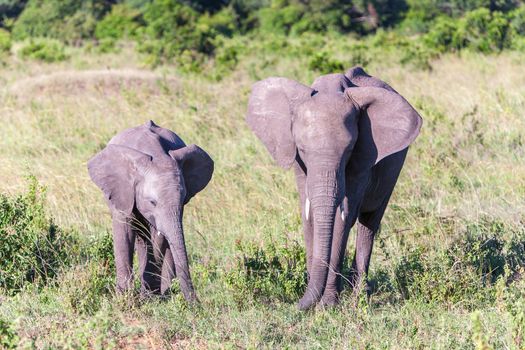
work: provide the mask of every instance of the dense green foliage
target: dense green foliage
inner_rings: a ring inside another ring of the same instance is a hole
[[[64,46],[59,40],[40,38],[31,39],[22,46],[19,52],[21,57],[39,60],[50,63],[51,62],[64,61],[67,57]]]
[[[265,248],[256,244],[238,241],[237,248],[240,255],[234,270],[228,273],[226,280],[227,284],[231,287],[237,301],[240,305],[255,300],[261,300],[265,302],[271,302],[277,300],[288,302],[293,302],[301,296],[306,286],[306,259],[303,247],[296,241],[277,244],[270,241]]]
[[[7,350],[14,349],[17,347],[19,341],[19,337],[18,337],[14,328],[11,324],[4,320],[0,319],[0,348]]]
[[[12,45],[11,36],[9,32],[0,28],[0,54],[3,54],[10,51]]]
[[[7,293],[14,293],[19,292],[27,282],[35,282],[42,284],[57,274],[59,268],[68,264],[70,238],[67,233],[57,227],[47,215],[44,208],[45,190],[32,177],[28,192],[13,198],[0,194],[0,250],[0,290]]]
[[[351,2],[340,0],[269,0],[265,1],[239,0],[208,1],[200,0],[137,0],[115,1],[93,0],[88,1],[72,0],[62,1],[52,0],[4,1],[0,4],[0,10],[12,28],[13,36],[17,40],[35,37],[51,37],[76,46],[90,40],[98,40],[99,52],[111,52],[119,39],[133,39],[137,41],[139,51],[148,54],[148,63],[175,62],[183,69],[189,71],[201,71],[210,57],[214,58],[225,44],[225,39],[240,35],[249,35],[250,40],[267,41],[276,35],[298,37],[309,33],[330,34],[334,35],[352,33],[357,36],[372,35],[385,28],[394,33],[393,40],[384,36],[380,39],[387,45],[405,47],[405,62],[410,61],[423,68],[428,67],[428,60],[442,53],[466,49],[484,52],[498,52],[504,49],[525,49],[525,6],[518,0],[475,0],[463,1],[427,0],[423,1],[403,0],[358,0]],[[325,66],[320,71],[340,66],[337,62],[323,63],[326,53],[318,52],[311,65],[315,67]],[[220,77],[229,69],[218,68]]]

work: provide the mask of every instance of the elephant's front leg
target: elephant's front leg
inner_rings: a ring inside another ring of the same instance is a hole
[[[152,239],[154,248],[154,252],[155,260],[159,266],[160,278],[160,294],[165,295],[169,292],[171,287],[172,281],[176,275],[175,265],[172,253],[168,243],[166,239],[163,235],[158,235],[153,228],[152,231]]]
[[[298,192],[299,194],[303,231],[306,250],[308,278],[310,275],[312,263],[313,251],[313,221],[311,217],[310,207],[307,203],[306,184],[306,175],[302,169],[296,161],[294,167]]]
[[[176,277],[176,272],[174,260],[170,247],[166,247],[164,253],[164,257],[162,266],[161,285],[161,295],[165,295],[169,293],[173,279]]]
[[[321,300],[321,304],[327,306],[332,306],[338,304],[339,300],[339,295],[343,288],[343,283],[342,269],[348,240],[350,231],[357,219],[361,201],[365,193],[366,186],[370,174],[367,172],[355,172],[347,171],[345,182],[345,196],[342,203],[337,210],[334,220],[334,228],[329,272],[325,289]]]
[[[348,201],[346,197],[343,202],[343,205],[338,208],[335,219],[330,262],[330,266],[325,289],[321,301],[321,305],[328,306],[332,306],[338,304],[339,300],[339,295],[342,290],[342,277],[341,272],[348,239],[350,230],[355,220],[352,216],[342,210],[342,208],[348,208]]]
[[[135,235],[131,226],[131,218],[125,216],[115,212],[112,215],[113,237],[113,241],[116,270],[117,292],[123,292],[129,290],[133,285],[133,256],[135,239]]]

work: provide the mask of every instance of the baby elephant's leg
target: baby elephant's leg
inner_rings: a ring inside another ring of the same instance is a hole
[[[165,294],[169,293],[172,281],[176,276],[175,266],[173,256],[170,249],[166,243],[166,248],[164,254],[164,258],[162,267],[161,288],[161,294],[165,295]]]
[[[113,241],[116,271],[117,292],[123,292],[129,290],[133,285],[133,257],[135,238],[135,234],[131,226],[131,219],[114,212],[113,217]]]
[[[153,239],[154,250],[155,254],[155,259],[158,265],[159,269],[159,288],[160,294],[164,295],[168,293],[170,289],[172,281],[175,276],[175,266],[173,257],[169,248],[169,244],[164,236],[155,234]]]
[[[154,293],[155,294],[160,292],[160,269],[159,264],[157,264],[154,258],[153,246],[151,242],[150,238],[139,234],[136,245],[139,259],[139,273],[141,280],[141,293],[146,294]]]

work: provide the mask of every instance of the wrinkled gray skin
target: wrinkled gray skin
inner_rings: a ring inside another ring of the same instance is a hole
[[[266,147],[277,163],[285,168],[293,167],[300,196],[304,236],[307,256],[308,286],[297,307],[307,309],[319,302],[323,305],[333,305],[338,303],[338,297],[342,287],[341,269],[350,229],[358,219],[356,251],[350,283],[355,287],[366,279],[374,238],[405,159],[408,147],[418,135],[422,122],[420,116],[408,102],[386,83],[368,75],[361,67],[355,67],[343,74],[332,74],[319,77],[308,87],[290,79],[274,77],[257,82],[253,87],[248,106],[247,122]]]
[[[133,271],[132,266],[134,246],[137,250],[139,263],[139,271],[143,293],[166,293],[175,275],[179,278],[181,290],[186,300],[195,302],[196,296],[191,280],[182,224],[183,207],[192,197],[206,186],[212,177],[214,163],[207,153],[195,145],[187,146],[176,134],[149,121],[144,125],[125,130],[112,138],[106,147],[88,162],[89,174],[97,186],[103,191],[112,215],[115,260],[117,272],[117,291],[125,291],[133,286]]]

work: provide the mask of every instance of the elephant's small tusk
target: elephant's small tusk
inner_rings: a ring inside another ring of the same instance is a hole
[[[341,218],[344,223],[345,221],[345,214],[344,207],[343,203],[341,203],[340,208],[341,214]]]
[[[161,235],[161,231],[159,230],[157,230],[158,237],[159,236]]]
[[[310,203],[309,199],[307,198],[306,197],[305,206],[305,217],[308,222],[309,219]]]

